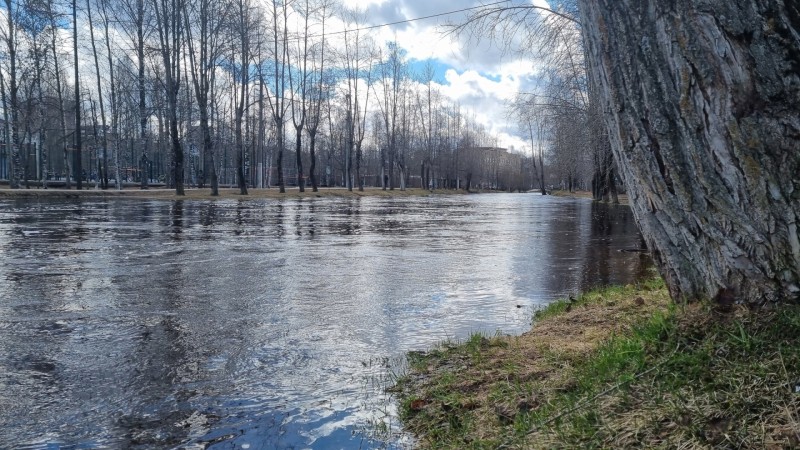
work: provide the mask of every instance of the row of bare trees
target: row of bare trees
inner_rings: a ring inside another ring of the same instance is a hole
[[[216,196],[220,185],[235,185],[246,195],[249,187],[277,186],[283,192],[288,184],[316,190],[320,184],[362,189],[368,184],[390,189],[410,186],[463,188],[468,176],[473,184],[505,189],[531,189],[534,180],[522,177],[479,180],[467,148],[496,147],[494,138],[468,113],[439,93],[432,66],[414,71],[396,43],[377,44],[364,25],[364,14],[344,8],[333,0],[193,0],[24,0],[5,0],[0,73],[6,140],[0,156],[0,178],[8,178],[11,187],[74,183],[80,188],[87,179],[103,189],[135,182],[145,189],[154,182],[167,184],[182,194],[186,185],[209,187]],[[532,165],[532,159],[519,158],[519,170]]]
[[[595,199],[617,201],[617,177],[608,137],[599,108],[598,95],[589,83],[577,1],[562,1],[554,8],[531,5],[491,5],[475,10],[466,21],[453,25],[450,32],[477,38],[491,38],[503,45],[506,50],[532,59],[540,69],[536,87],[527,92],[521,92],[510,105],[509,113],[530,138],[540,191],[545,194],[547,183],[571,191],[575,189],[591,189]]]

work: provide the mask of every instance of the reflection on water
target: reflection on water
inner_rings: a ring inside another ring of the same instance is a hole
[[[526,195],[497,195],[419,198],[369,198],[199,202],[123,200],[0,202],[0,444],[0,448],[92,447],[337,448],[403,446],[402,435],[383,441],[359,432],[378,420],[397,430],[394,407],[382,391],[392,364],[408,350],[423,349],[446,338],[463,338],[474,331],[517,333],[527,329],[533,308],[597,283],[626,282],[641,276],[649,268],[630,210],[583,201]]]

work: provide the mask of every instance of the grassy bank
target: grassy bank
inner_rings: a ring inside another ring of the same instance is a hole
[[[593,199],[592,191],[572,191],[572,192],[565,190],[552,190],[551,195],[559,197],[580,198]],[[629,200],[627,194],[618,194],[619,204],[624,205],[629,205]]]
[[[210,195],[210,189],[186,189],[184,197],[176,195],[174,189],[149,189],[143,190],[136,188],[97,190],[92,188],[83,190],[49,189],[0,189],[0,198],[119,198],[163,199],[170,200],[219,200],[234,199],[238,200],[261,199],[339,197],[353,197],[376,196],[390,197],[411,196],[447,195],[460,195],[466,192],[462,190],[438,190],[432,191],[421,189],[409,189],[402,191],[398,189],[385,191],[380,188],[367,188],[363,191],[354,190],[350,191],[343,188],[320,188],[318,192],[312,192],[309,187],[302,193],[296,188],[287,188],[285,193],[280,193],[277,188],[265,189],[249,189],[248,195],[240,195],[238,189],[219,188],[219,196],[214,197]]]
[[[555,303],[537,314],[531,331],[521,336],[503,337],[473,336],[461,344],[445,344],[424,354],[410,354],[411,371],[394,386],[401,400],[401,417],[406,428],[418,437],[421,448],[618,448],[637,447],[694,448],[799,448],[800,440],[800,372],[800,306],[787,306],[756,312],[743,309],[720,313],[707,305],[672,306],[662,280],[652,280],[635,286],[611,287],[589,292],[574,300]]]

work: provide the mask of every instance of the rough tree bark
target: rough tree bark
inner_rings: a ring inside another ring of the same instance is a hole
[[[581,14],[592,79],[601,91],[605,119],[619,168],[629,192],[636,219],[675,300],[735,298],[755,305],[773,301],[797,302],[800,297],[800,150],[800,5],[796,1],[766,0],[582,0]]]

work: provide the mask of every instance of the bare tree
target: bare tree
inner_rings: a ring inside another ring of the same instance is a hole
[[[199,121],[203,144],[203,177],[210,176],[211,196],[219,196],[219,184],[215,161],[214,142],[211,131],[210,120],[210,113],[211,101],[209,97],[211,88],[215,79],[215,69],[221,55],[222,43],[222,28],[225,22],[227,12],[226,3],[215,0],[200,0],[184,8],[186,45],[190,63],[189,72],[191,76],[199,114]],[[191,25],[196,24],[196,31]]]
[[[319,42],[311,47],[311,68],[308,81],[310,93],[306,131],[309,137],[309,148],[310,158],[309,177],[311,181],[313,193],[318,191],[318,181],[316,175],[316,151],[317,135],[322,118],[321,109],[326,97],[330,96],[330,80],[326,73],[326,48],[325,25],[331,11],[330,0],[322,0],[317,7],[317,16],[320,21],[321,29]]]
[[[235,133],[237,182],[241,195],[248,195],[247,182],[245,175],[245,147],[242,126],[247,109],[250,77],[251,48],[250,41],[254,26],[253,7],[248,0],[236,0],[235,5],[236,14],[235,18],[236,22],[235,27],[238,46],[239,80],[239,89],[234,98],[235,108],[234,129]]]
[[[67,128],[66,121],[65,90],[61,65],[58,48],[58,37],[60,14],[55,10],[53,2],[49,0],[43,3],[43,7],[50,23],[49,31],[50,35],[50,47],[53,58],[54,76],[56,84],[56,90],[59,108],[59,114],[61,133],[60,139],[62,147],[63,165],[63,174],[65,178],[65,188],[70,189],[71,167],[71,163],[69,160],[69,152],[67,142]]]
[[[432,103],[433,101],[432,84],[435,72],[430,60],[424,68],[422,75],[422,80],[426,88],[426,101],[422,102],[419,98],[419,92],[417,92],[417,103],[426,153],[422,160],[421,173],[422,187],[433,189],[435,184],[431,181],[431,168],[435,159],[434,152],[433,121],[434,119]]]
[[[181,83],[181,67],[182,31],[184,0],[152,0],[153,4],[160,47],[159,48],[163,65],[169,132],[172,151],[172,162],[176,195],[185,195],[184,188],[184,155],[178,127],[178,95]],[[143,172],[142,176],[147,177]]]
[[[113,58],[111,48],[111,40],[109,27],[108,0],[100,0],[100,12],[103,23],[103,27],[106,46],[106,52],[109,75],[111,119],[111,131],[114,141],[114,150],[115,182],[117,190],[122,190],[119,156],[119,143],[120,139],[119,132],[119,111],[117,99],[117,93]],[[106,146],[106,152],[109,150]]]
[[[348,23],[344,33],[344,68],[347,79],[347,92],[345,96],[347,104],[348,129],[347,152],[347,184],[348,190],[352,191],[354,181],[357,181],[359,190],[363,191],[363,180],[361,176],[362,146],[366,131],[366,123],[369,101],[369,95],[372,75],[373,53],[372,43],[362,32],[361,24],[364,18],[364,12],[357,10],[345,10],[344,15]],[[353,152],[355,152],[356,165],[354,174],[352,166]],[[360,85],[362,81],[366,84],[366,89],[361,89]]]
[[[292,123],[295,129],[295,149],[297,176],[297,184],[300,192],[305,192],[302,156],[302,132],[306,122],[307,108],[309,41],[309,24],[310,12],[308,0],[303,0],[300,9],[295,7],[295,13],[300,15],[302,22],[300,36],[295,41],[297,45],[295,52],[297,60],[288,64],[288,74],[290,89],[290,104]],[[293,66],[297,67],[294,71]]]
[[[149,39],[150,31],[147,27],[151,12],[145,0],[118,0],[121,11],[123,29],[129,41],[133,46],[135,52],[137,65],[138,110],[139,130],[139,142],[140,158],[139,162],[140,178],[140,187],[145,190],[148,186],[147,166],[149,161],[148,152],[149,139],[148,134],[148,123],[150,116],[146,101],[147,93],[146,52],[146,43]],[[152,1],[153,8],[158,11],[159,5],[156,0]],[[162,26],[160,18],[157,23]],[[161,18],[169,22],[169,18]]]
[[[9,125],[9,133],[11,154],[10,163],[11,161],[10,180],[10,188],[15,189],[20,188],[21,170],[21,164],[19,148],[19,135],[18,131],[19,113],[19,84],[17,71],[18,57],[17,53],[18,47],[17,34],[15,20],[15,15],[17,11],[11,0],[5,0],[7,19],[7,26],[3,37],[6,42],[9,63],[8,82],[8,92],[6,93],[4,88],[4,101],[9,111],[8,116],[6,120]]]
[[[94,32],[94,24],[90,0],[86,0],[86,11],[89,25],[90,37],[95,67],[95,72],[97,84],[99,106],[101,119],[102,141],[103,156],[102,161],[98,158],[98,179],[101,180],[103,190],[108,188],[108,160],[107,156],[108,148],[108,140],[107,125],[105,111],[105,106],[103,96],[102,80],[100,73],[100,66]]]
[[[73,39],[75,91],[75,136],[74,141],[75,145],[74,162],[74,176],[76,180],[76,189],[82,190],[83,173],[82,166],[82,124],[81,119],[82,105],[80,91],[80,78],[79,67],[78,44],[77,9],[77,0],[72,0],[73,35]]]
[[[382,97],[378,103],[384,132],[384,143],[381,147],[381,169],[380,173],[382,189],[386,190],[388,184],[393,190],[393,177],[387,174],[387,161],[389,165],[389,172],[393,174],[393,167],[396,163],[398,148],[398,127],[399,109],[402,108],[400,95],[403,81],[407,75],[406,68],[396,42],[388,45],[388,53],[386,59],[381,61],[379,66],[380,82]]]
[[[286,81],[285,75],[288,63],[288,31],[287,26],[288,6],[284,0],[271,0],[271,9],[270,14],[273,42],[273,56],[274,70],[272,80],[275,91],[272,96],[267,96],[276,130],[277,160],[277,170],[279,191],[285,194],[285,182],[283,172],[283,159],[285,143],[284,130],[286,107],[285,93]]]
[[[519,95],[512,104],[511,113],[519,120],[521,127],[523,127],[528,131],[531,143],[532,161],[532,168],[535,173],[534,175],[539,178],[540,192],[542,196],[547,194],[545,185],[544,166],[544,143],[547,138],[547,117],[545,108],[537,107],[536,100],[536,96]]]
[[[49,47],[46,30],[49,23],[39,0],[29,0],[23,3],[24,13],[17,16],[19,21],[17,26],[27,37],[27,56],[28,62],[33,64],[33,76],[29,83],[28,97],[26,102],[28,107],[26,124],[27,134],[32,135],[31,125],[35,122],[37,141],[35,157],[36,161],[35,167],[36,177],[44,188],[47,189],[47,176],[48,154],[46,150],[47,134],[47,107],[44,101],[45,85],[46,70],[49,52]],[[34,106],[36,110],[36,118],[34,119]],[[33,138],[29,137],[29,142],[33,142]]]

